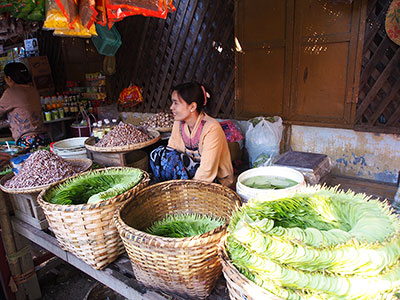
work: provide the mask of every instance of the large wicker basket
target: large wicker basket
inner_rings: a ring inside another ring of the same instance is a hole
[[[46,202],[42,199],[48,191],[57,185],[64,182],[64,180],[52,185],[41,192],[38,197],[38,202],[43,210],[47,220],[57,239],[62,249],[70,252],[80,258],[95,269],[102,269],[115,260],[118,256],[124,252],[123,244],[114,223],[112,219],[115,211],[121,204],[135,196],[138,191],[148,185],[149,181],[149,177],[148,173],[144,171],[144,177],[135,187],[120,195],[98,203],[93,204],[71,205],[59,205]],[[92,171],[100,173],[110,169],[123,169],[118,166],[113,168],[105,168]],[[79,176],[86,174],[88,172],[78,175]]]
[[[221,274],[221,265],[217,250],[219,241],[226,231],[227,224],[231,215],[241,204],[240,197],[232,190],[221,185],[193,180],[173,180],[152,185],[140,191],[132,201],[128,201],[116,211],[114,219],[132,264],[134,274],[137,280],[147,287],[191,298],[204,298],[208,296]],[[225,219],[226,223],[212,231],[188,238],[169,238],[151,235],[143,231],[157,221],[168,215],[178,213],[195,213],[211,215]]]
[[[231,300],[257,300],[261,299],[270,300],[284,300],[270,293],[266,290],[257,285],[253,282],[247,278],[237,270],[230,260],[226,252],[225,245],[225,236],[220,243],[218,252],[221,259],[223,270],[223,274],[225,278]]]
[[[16,217],[25,222],[41,230],[48,228],[48,223],[42,209],[37,202],[37,197],[41,191],[50,185],[50,184],[32,187],[20,188],[9,188],[5,186],[6,182],[11,179],[14,175],[12,172],[0,178],[0,189],[4,192],[8,194],[11,203]],[[77,172],[83,172],[89,170],[92,166],[92,160],[85,158],[87,159],[64,159],[67,161],[75,168]]]

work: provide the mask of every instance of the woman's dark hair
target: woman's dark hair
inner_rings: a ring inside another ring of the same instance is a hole
[[[4,73],[5,75],[10,77],[16,84],[26,84],[31,82],[32,80],[31,76],[26,66],[22,63],[16,62],[12,62],[14,63],[8,63],[4,68]]]
[[[196,110],[200,113],[205,107],[208,101],[209,94],[208,94],[206,89],[202,85],[197,82],[188,82],[186,83],[180,84],[176,86],[172,89],[172,91],[176,91],[181,98],[188,104],[194,102],[198,105],[197,106]]]

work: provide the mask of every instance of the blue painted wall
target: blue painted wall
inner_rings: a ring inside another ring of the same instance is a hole
[[[391,183],[396,183],[398,179],[398,175],[400,168],[400,136],[392,134],[381,134],[365,132],[361,132],[345,129],[328,128],[293,125],[290,143],[292,150],[327,154],[333,161],[335,165],[332,171],[333,174],[358,177]]]

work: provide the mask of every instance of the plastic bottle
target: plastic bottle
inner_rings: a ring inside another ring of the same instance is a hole
[[[104,135],[104,130],[102,121],[101,120],[97,122],[98,126],[98,136],[100,140]]]
[[[93,136],[95,140],[95,142],[98,142],[99,140],[98,133],[99,129],[98,131],[98,125],[95,121],[93,124],[93,126],[91,136]]]
[[[104,119],[104,125],[103,127],[105,128],[103,130],[105,135],[106,134],[110,131],[111,131],[111,125],[109,120],[108,119]]]
[[[112,129],[118,125],[117,123],[117,119],[112,119],[111,124],[111,129]]]
[[[70,111],[69,107],[68,98],[64,98],[63,105],[64,113],[65,117],[69,117],[70,115]]]

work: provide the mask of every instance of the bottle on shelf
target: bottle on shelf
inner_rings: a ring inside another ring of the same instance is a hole
[[[94,137],[96,144],[99,140],[99,136],[98,138],[99,130],[98,123],[96,122],[94,122],[93,125],[91,136]]]
[[[109,120],[108,119],[104,119],[104,127],[103,125],[104,129],[103,130],[104,134],[107,134],[111,129],[111,125]]]
[[[70,112],[69,108],[68,99],[66,98],[64,98],[63,104],[63,108],[65,117],[69,117],[70,116]]]
[[[118,125],[117,123],[117,119],[112,119],[111,124],[111,129],[112,129]]]
[[[100,120],[97,122],[98,126],[97,124],[98,128],[98,136],[100,140],[104,135],[104,131],[103,124],[101,120]]]

